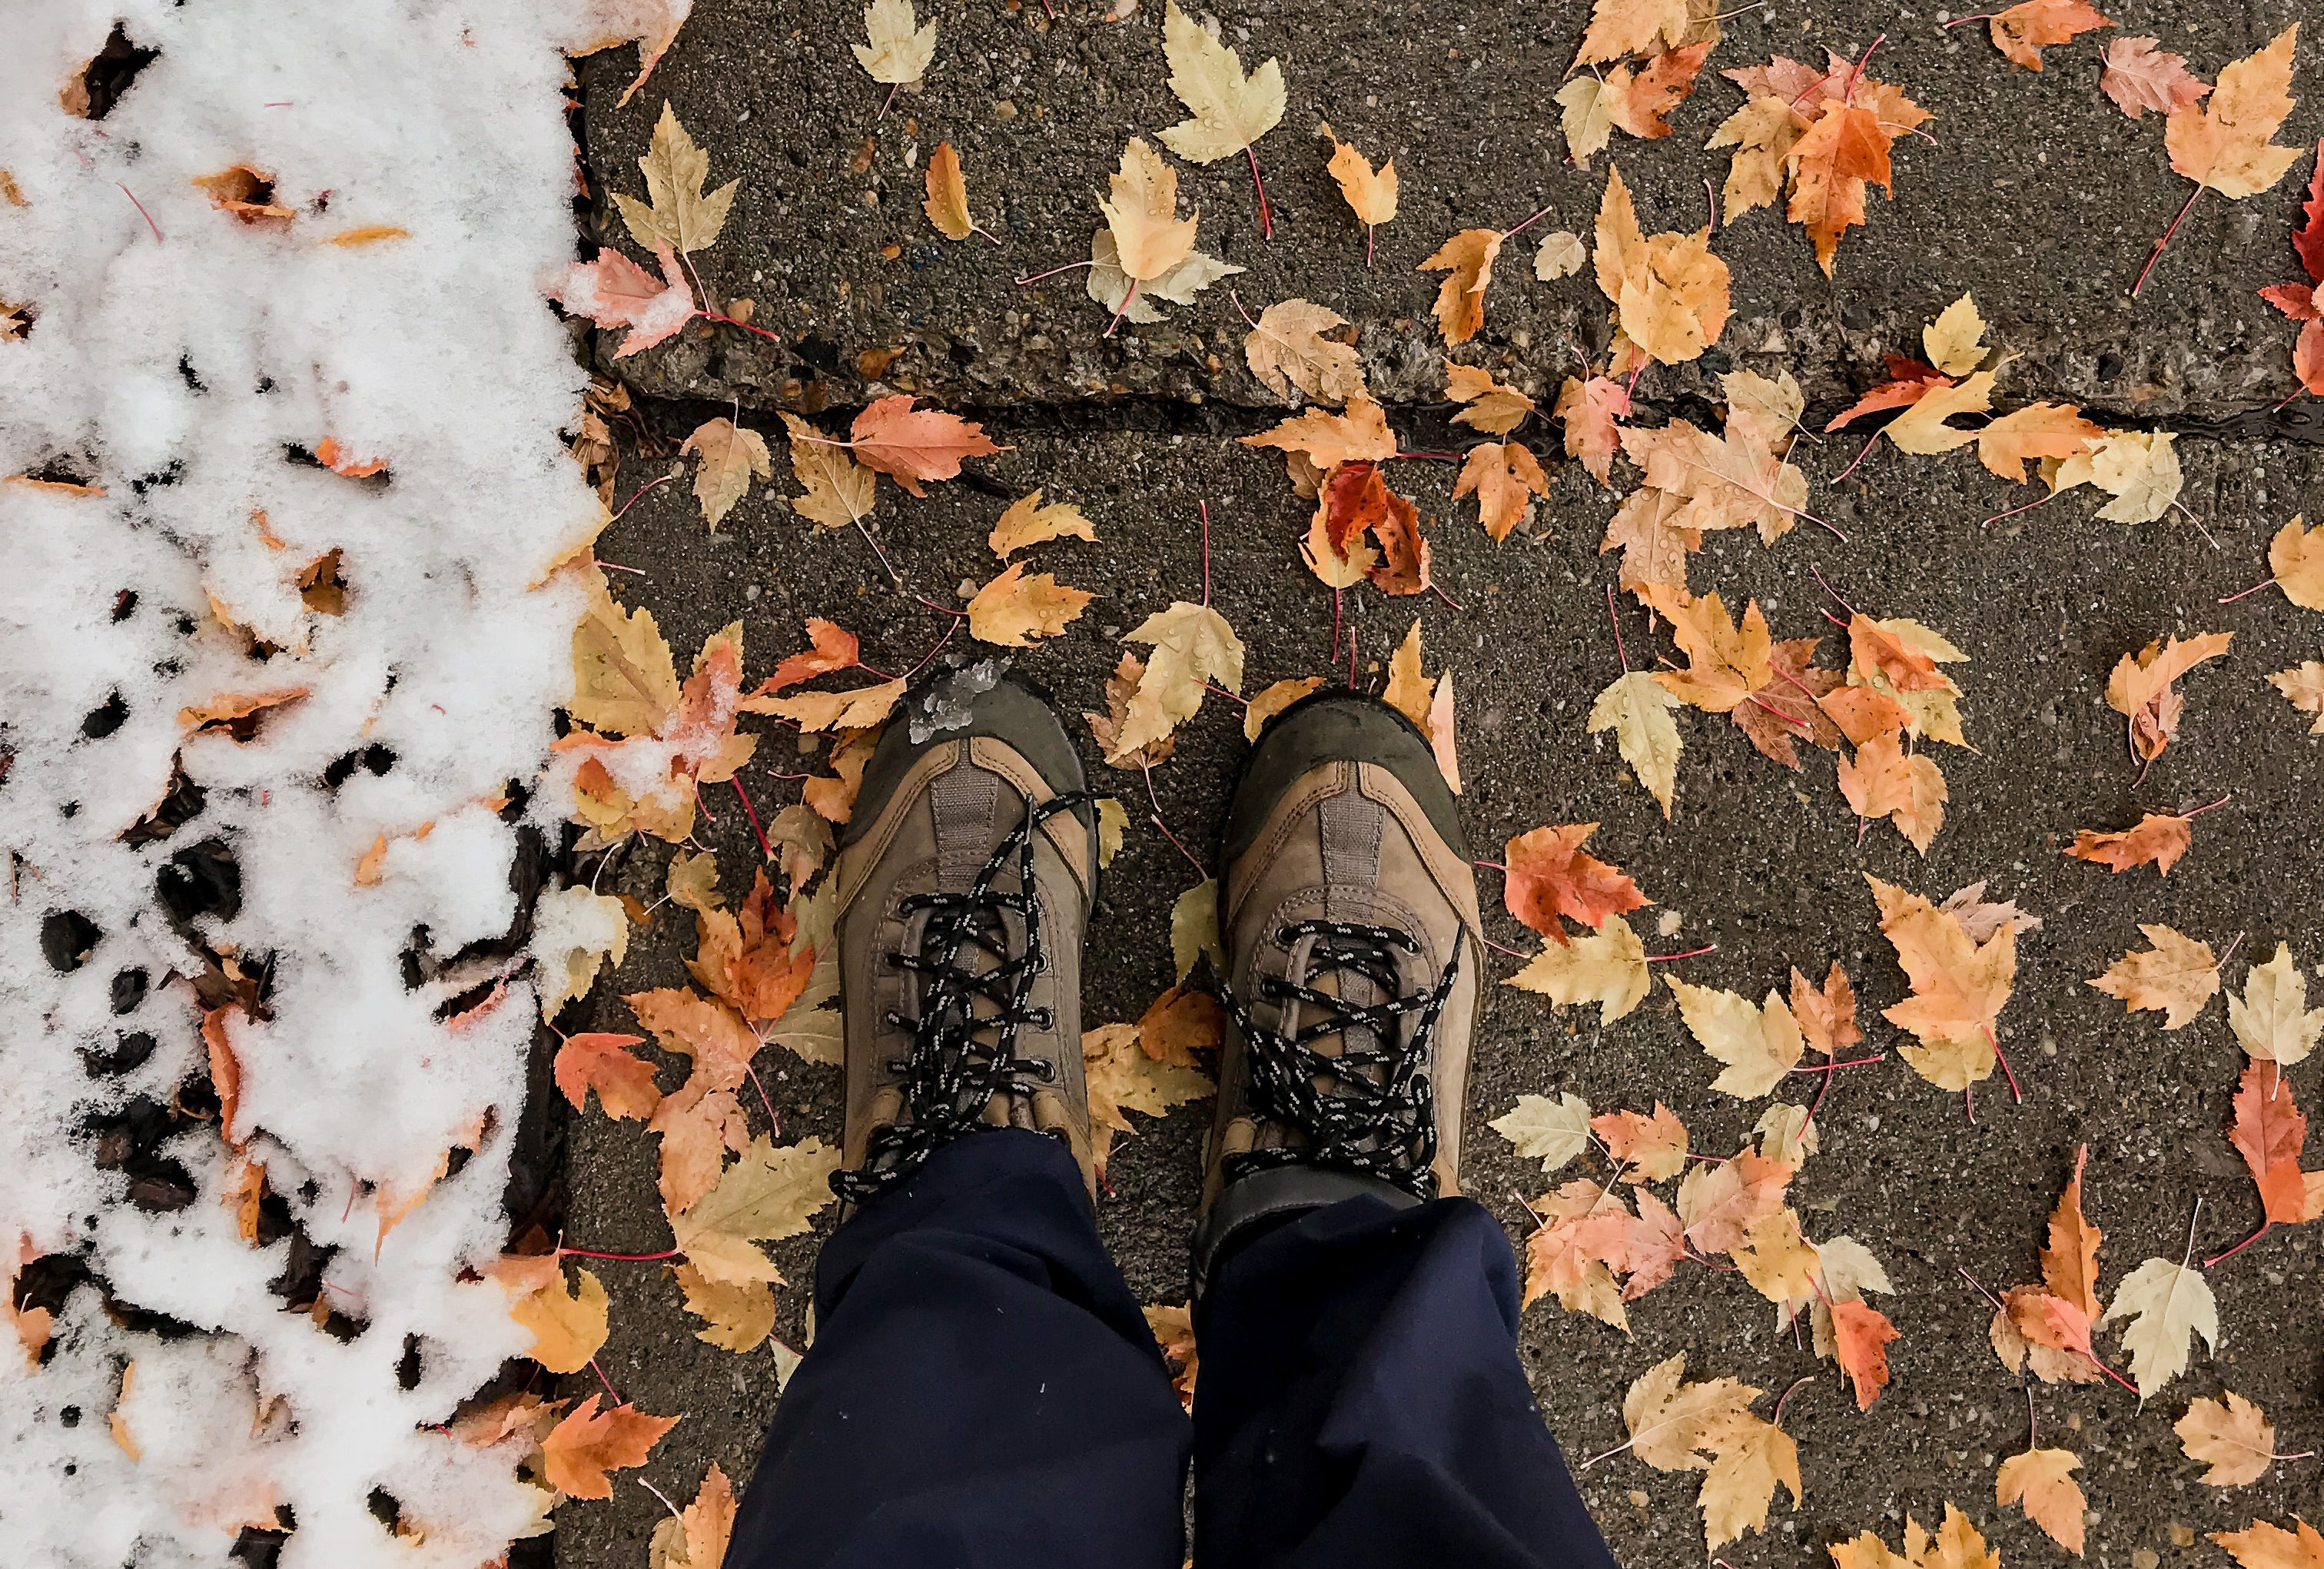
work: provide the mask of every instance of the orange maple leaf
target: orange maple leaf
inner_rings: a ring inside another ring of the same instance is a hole
[[[642,1466],[655,1444],[679,1420],[646,1415],[625,1403],[599,1412],[599,1397],[594,1394],[561,1420],[542,1441],[543,1473],[553,1488],[571,1498],[610,1499],[612,1492],[606,1472]]]
[[[2255,1060],[2247,1063],[2233,1103],[2234,1120],[2228,1139],[2250,1168],[2260,1194],[2266,1223],[2296,1223],[2318,1217],[2309,1203],[2307,1176],[2299,1166],[2307,1123],[2278,1065]]]
[[[2088,1221],[2081,1207],[2081,1186],[2089,1151],[2087,1144],[2079,1148],[2073,1175],[2050,1217],[2047,1241],[2041,1251],[2041,1261],[2049,1295],[2073,1305],[2087,1321],[2099,1314],[2098,1251],[2104,1234]]]
[[[1596,929],[1607,918],[1651,904],[1632,879],[1616,867],[1583,853],[1581,846],[1600,825],[1593,823],[1541,826],[1507,841],[1504,902],[1511,914],[1530,928],[1563,944],[1568,940],[1559,917],[1565,917]]]
[[[2190,817],[2146,813],[2134,828],[2123,831],[2078,830],[2073,844],[2064,851],[2068,855],[2105,865],[2117,873],[2151,862],[2165,875],[2191,845],[2191,828]]]
[[[763,868],[755,872],[753,887],[732,915],[718,909],[696,910],[699,953],[687,964],[696,981],[755,1024],[779,1020],[806,988],[817,955],[811,945],[791,952],[798,924],[792,913],[781,908]]]
[[[1822,989],[1816,988],[1795,966],[1791,973],[1791,1010],[1807,1044],[1827,1058],[1835,1058],[1862,1038],[1856,1018],[1856,1000],[1851,984],[1839,962],[1833,961]]]
[[[2116,25],[2082,0],[2023,0],[1989,18],[1989,33],[1996,47],[2013,62],[2037,72],[2043,69],[2040,47],[2064,42],[2083,32]]]
[[[1888,1380],[1886,1343],[1898,1338],[1898,1333],[1886,1316],[1859,1299],[1845,1299],[1832,1304],[1834,1356],[1851,1380],[1859,1410],[1868,1410]]]
[[[776,693],[820,676],[854,668],[860,661],[860,643],[855,635],[829,621],[811,616],[805,621],[811,645],[807,651],[789,655],[779,662],[771,675],[754,690],[753,696]]]
[[[1886,365],[1890,380],[1869,390],[1825,426],[1826,434],[1837,430],[1867,414],[1911,406],[1932,391],[1957,384],[1954,380],[1916,358],[1897,355],[1886,355]]]
[[[567,1037],[555,1056],[553,1073],[558,1086],[576,1111],[585,1110],[588,1092],[595,1087],[604,1112],[618,1119],[641,1119],[650,1115],[660,1100],[653,1066],[632,1054],[627,1048],[642,1041],[641,1037],[619,1033],[588,1032]]]
[[[915,497],[925,496],[923,483],[957,477],[963,458],[994,455],[1006,449],[992,443],[978,424],[936,410],[912,411],[913,396],[895,393],[875,400],[853,419],[848,445],[862,466],[891,476]]]

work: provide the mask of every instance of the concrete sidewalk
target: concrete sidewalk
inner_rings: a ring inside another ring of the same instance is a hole
[[[1591,849],[1624,867],[1678,924],[1651,951],[1718,945],[1682,978],[1752,995],[1839,959],[1857,983],[1869,1046],[1905,989],[1860,873],[1941,897],[1978,878],[2045,922],[2024,937],[2004,1038],[2027,1096],[1980,1085],[1976,1114],[1897,1065],[1840,1075],[1794,1195],[1813,1234],[1864,1241],[1896,1285],[1891,1387],[1868,1414],[1735,1276],[1693,1268],[1631,1306],[1632,1337],[1544,1302],[1526,1311],[1523,1352],[1553,1427],[1575,1458],[1618,1445],[1628,1381],[1681,1349],[1692,1378],[1730,1375],[1790,1398],[1807,1498],[1719,1555],[1738,1569],[1825,1562],[1824,1545],[1961,1505],[2009,1564],[2048,1563],[2061,1551],[1993,1496],[1995,1462],[2026,1446],[2026,1398],[1986,1343],[1987,1308],[1958,1270],[1997,1289],[2034,1278],[2045,1220],[2084,1140],[2107,1292],[2145,1257],[2179,1258],[2200,1195],[2199,1249],[2216,1253],[2257,1223],[2256,1195],[2221,1130],[2241,1062],[2219,1003],[2175,1033],[2084,984],[2159,920],[2226,949],[2229,986],[2285,939],[2308,968],[2324,948],[2310,848],[2324,833],[2324,746],[2261,676],[2319,654],[2324,621],[2271,593],[2216,605],[2265,575],[2266,539],[2316,491],[2324,452],[2286,440],[2183,438],[2185,519],[2128,526],[2098,520],[2088,489],[1995,522],[2041,492],[2003,485],[1964,454],[1914,459],[1882,445],[1841,484],[1860,437],[1799,444],[1817,517],[1768,549],[1744,531],[1711,535],[1692,577],[1736,605],[1756,596],[1780,637],[1835,636],[1811,568],[1873,614],[1914,616],[1957,642],[1969,752],[1944,749],[1950,815],[1925,860],[1883,824],[1860,836],[1821,752],[1787,774],[1717,716],[1683,713],[1678,806],[1668,824],[1582,715],[1618,669],[1598,544],[1616,500],[1536,421],[1520,430],[1554,480],[1535,531],[1493,545],[1442,465],[1397,466],[1425,519],[1444,599],[1347,595],[1370,680],[1414,620],[1458,688],[1466,815],[1480,854],[1538,824],[1600,821]],[[1083,259],[1121,141],[1174,123],[1153,5],[1114,24],[1084,8],[941,6],[936,69],[890,109],[848,55],[853,8],[704,0],[650,83],[620,109],[629,58],[593,60],[583,77],[594,196],[640,190],[634,164],[666,97],[739,193],[722,240],[694,260],[716,294],[748,297],[781,345],[702,324],[615,368],[640,397],[618,498],[662,472],[696,423],[734,407],[776,447],[778,475],[707,534],[681,481],[641,499],[598,544],[682,655],[740,615],[755,678],[815,614],[842,621],[882,669],[911,666],[945,623],[897,594],[863,539],[792,517],[775,409],[843,411],[883,391],[918,392],[979,419],[1009,450],[916,503],[882,485],[881,539],[910,586],[940,602],[996,570],[982,538],[1008,500],[1033,489],[1082,504],[1099,539],[1047,547],[1038,568],[1100,595],[1071,632],[1022,659],[1071,707],[1095,706],[1124,629],[1204,586],[1197,503],[1212,510],[1213,600],[1250,646],[1248,690],[1324,669],[1333,601],[1294,553],[1309,515],[1274,457],[1233,444],[1281,412],[1241,362],[1246,308],[1302,294],[1358,322],[1368,375],[1406,449],[1454,447],[1423,257],[1455,230],[1554,210],[1505,254],[1480,337],[1462,353],[1547,401],[1607,319],[1590,274],[1537,282],[1530,244],[1543,228],[1589,234],[1605,171],[1567,168],[1553,100],[1587,13],[1475,14],[1432,0],[1351,13],[1303,0],[1222,19],[1247,64],[1281,58],[1292,106],[1258,152],[1277,208],[1274,242],[1259,240],[1248,166],[1181,167],[1182,208],[1202,207],[1202,248],[1251,270],[1112,340],[1075,272],[1025,289],[1010,278]],[[1738,14],[1667,142],[1613,145],[1647,229],[1698,226],[1726,160],[1701,143],[1743,96],[1710,72],[1884,39],[1869,69],[1941,116],[1896,152],[1896,197],[1844,240],[1828,284],[1800,230],[1764,209],[1720,232],[1738,311],[1715,355],[1641,382],[1651,423],[1723,368],[1791,369],[1826,415],[1966,290],[2013,350],[2003,407],[2056,395],[2100,418],[2200,424],[2274,404],[2290,390],[2290,326],[2253,292],[2295,274],[2287,235],[2309,164],[2256,199],[2202,198],[2135,304],[2123,295],[2189,188],[2165,169],[2159,121],[2128,122],[2096,90],[2098,33],[2053,48],[2040,76],[2013,67],[1971,26],[1872,5]],[[2224,1564],[2200,1534],[2316,1509],[2315,1462],[2280,1465],[2247,1489],[2204,1489],[2170,1428],[2190,1398],[2232,1389],[2266,1407],[2288,1452],[2324,1439],[2317,1241],[2290,1229],[2213,1270],[2223,1341],[2144,1410],[2113,1385],[2033,1387],[2041,1441],[2081,1454],[2094,1564]],[[1711,1153],[1739,1144],[1761,1108],[1719,1095],[1665,988],[1618,1024],[1497,986],[1479,1040],[1468,1121],[1470,1189],[1522,1239],[1542,1173],[1482,1125],[1524,1094],[1572,1090],[1600,1111],[1668,1103]],[[715,1459],[741,1484],[775,1399],[772,1352],[737,1357],[699,1343],[658,1265],[605,1265],[614,1330],[599,1361],[626,1398],[683,1420],[643,1474],[677,1496]],[[1144,782],[1089,750],[1093,778],[1132,806],[1133,826],[1092,933],[1091,1020],[1133,1019],[1170,980],[1169,904],[1195,874],[1144,818]],[[1101,1228],[1145,1299],[1182,1301],[1204,1107],[1117,1144]],[[650,1137],[592,1112],[570,1123],[571,1236],[613,1251],[666,1247]],[[2233,654],[2190,679],[2181,735],[2138,786],[2103,687],[2116,660],[2157,635],[2232,629]],[[1697,1480],[1618,1456],[1581,1482],[1625,1564],[1698,1561]],[[1239,709],[1216,700],[1152,779],[1165,819],[1201,854],[1241,746]],[[2074,832],[2233,795],[2171,875],[2111,873],[2060,854]],[[2117,18],[2212,74],[2297,18],[2284,0],[2229,14],[2174,5]],[[1404,205],[1373,265],[1308,132],[1319,118],[1404,174]],[[613,1500],[559,1511],[560,1561],[590,1568],[640,1563],[661,1505],[620,1480]],[[919,169],[939,139],[960,149],[973,210],[1008,243],[945,243],[922,217]],[[659,918],[592,1004],[596,1028],[632,1027],[615,992],[681,982],[691,931]],[[837,1135],[837,1073],[768,1053],[784,1137]],[[761,814],[796,797],[792,741],[775,732],[745,779]],[[799,1344],[815,1239],[779,1245],[784,1339]],[[746,824],[714,796],[724,885],[746,888],[757,852]],[[643,844],[603,885],[656,899],[669,847]],[[1534,948],[1487,885],[1490,936]],[[2303,102],[2280,140],[2312,143],[2324,114]],[[1633,664],[1644,617],[1624,602]]]

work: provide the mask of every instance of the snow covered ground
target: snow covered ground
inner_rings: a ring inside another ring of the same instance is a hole
[[[587,539],[602,511],[559,439],[587,382],[540,289],[572,255],[573,155],[563,99],[578,8],[528,1],[21,0],[0,62],[0,836],[10,888],[0,914],[0,1261],[26,1355],[0,1355],[0,1534],[9,1563],[47,1569],[223,1564],[242,1529],[290,1525],[282,1567],[486,1564],[536,1520],[548,1496],[515,1475],[524,1440],[477,1445],[445,1429],[459,1403],[530,1343],[485,1268],[507,1241],[501,1203],[535,1018],[510,873],[568,671],[580,586],[549,569]],[[75,90],[120,23],[93,97]]]

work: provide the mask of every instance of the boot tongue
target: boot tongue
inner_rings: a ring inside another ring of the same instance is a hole
[[[967,743],[963,743],[959,761],[933,781],[928,795],[938,853],[937,886],[941,891],[961,892],[972,886],[1001,835],[995,823],[1000,805],[1000,780],[971,762]]]

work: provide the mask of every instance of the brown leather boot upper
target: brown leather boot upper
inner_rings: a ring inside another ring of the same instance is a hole
[[[1230,1033],[1222,1057],[1217,1118],[1209,1147],[1196,1271],[1227,1230],[1251,1218],[1370,1190],[1411,1201],[1458,1191],[1461,1128],[1469,1049],[1481,986],[1481,928],[1474,876],[1447,788],[1423,738],[1399,715],[1375,700],[1344,693],[1314,697],[1280,717],[1264,735],[1238,789],[1226,836],[1222,927],[1229,958]]]
[[[994,660],[940,673],[905,700],[873,759],[835,869],[847,1090],[839,1192],[859,1201],[912,1168],[945,1142],[980,1127],[1016,1126],[1049,1133],[1067,1144],[1093,1189],[1079,1006],[1081,949],[1097,876],[1094,824],[1080,798],[1080,763],[1043,698],[1013,678],[991,678]]]

